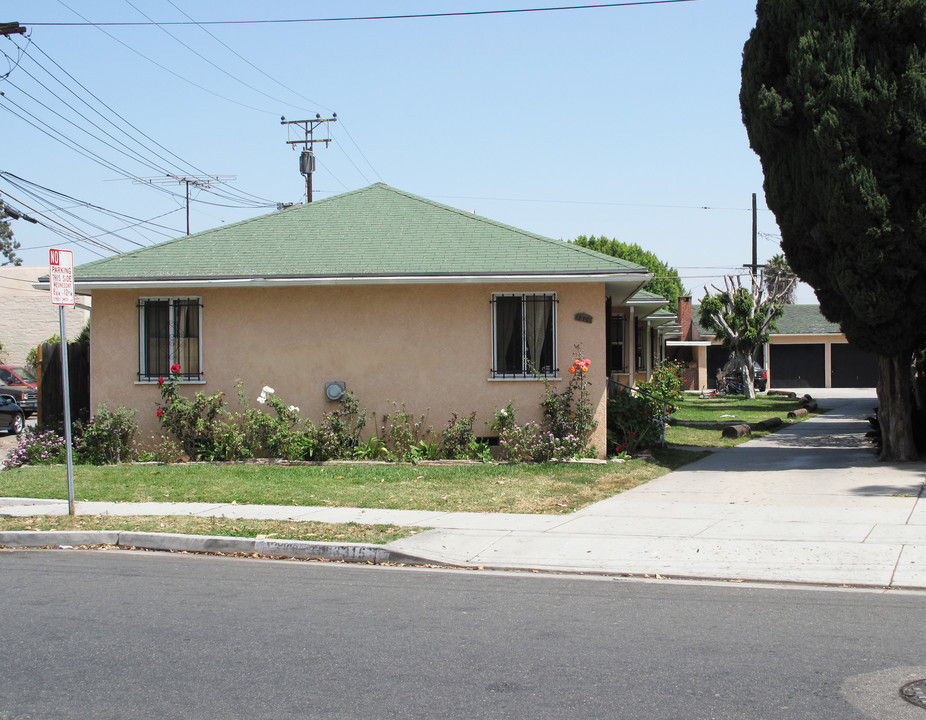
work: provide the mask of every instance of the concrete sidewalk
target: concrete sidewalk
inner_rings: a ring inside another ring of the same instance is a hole
[[[926,463],[888,464],[878,462],[864,437],[874,400],[874,391],[810,391],[829,412],[761,438],[721,451],[661,478],[568,515],[523,515],[311,507],[149,503],[77,503],[77,514],[157,515],[169,514],[413,525],[435,528],[376,549],[378,561],[408,560],[473,567],[718,579],[926,589],[926,509],[921,501]],[[0,499],[0,515],[66,514],[66,502]]]

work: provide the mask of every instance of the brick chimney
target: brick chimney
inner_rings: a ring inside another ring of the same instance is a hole
[[[681,330],[680,340],[684,341],[688,341],[692,340],[692,301],[691,296],[682,296],[678,298],[678,320]]]

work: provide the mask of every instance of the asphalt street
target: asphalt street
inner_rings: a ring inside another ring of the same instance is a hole
[[[0,718],[7,720],[273,718],[470,720],[474,718],[679,720],[917,720],[925,711],[900,698],[901,685],[926,675],[926,661],[919,632],[925,599],[920,593],[681,583],[536,574],[447,571],[155,553],[21,550],[0,552],[4,607],[0,638]]]

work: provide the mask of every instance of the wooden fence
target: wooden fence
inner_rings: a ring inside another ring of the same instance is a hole
[[[63,388],[61,366],[61,349],[58,343],[44,343],[39,346],[39,359],[37,363],[38,391],[39,407],[37,421],[38,427],[56,427],[64,422]],[[90,372],[89,343],[68,343],[68,362],[71,420],[90,420]]]

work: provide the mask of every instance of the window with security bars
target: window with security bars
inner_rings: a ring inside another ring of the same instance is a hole
[[[173,366],[179,366],[181,378],[189,380],[198,380],[202,379],[200,334],[201,324],[201,303],[199,298],[148,298],[139,300],[139,381],[149,381],[168,376]]]
[[[494,294],[492,300],[493,348],[493,363],[492,374],[493,378],[514,377],[530,377],[536,372],[545,376],[556,376],[556,294]]]

